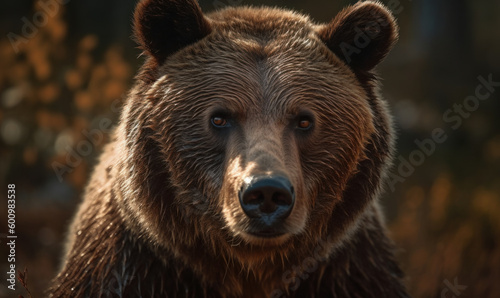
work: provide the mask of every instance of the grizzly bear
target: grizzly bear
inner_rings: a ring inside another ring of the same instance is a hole
[[[381,3],[366,1],[347,7],[328,24],[318,24],[301,14],[283,9],[242,7],[225,9],[205,15],[195,0],[144,0],[138,3],[134,18],[135,36],[143,51],[146,60],[124,105],[119,123],[90,180],[81,206],[71,227],[64,264],[48,293],[54,297],[407,297],[402,273],[395,260],[392,243],[387,236],[378,201],[393,152],[393,132],[386,102],[380,97],[374,68],[385,57],[397,39],[397,26],[391,13]]]

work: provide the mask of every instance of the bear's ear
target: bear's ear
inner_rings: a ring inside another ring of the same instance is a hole
[[[135,37],[142,48],[147,54],[155,58],[158,63],[161,63],[170,55],[184,47],[196,42],[208,35],[211,31],[210,24],[203,14],[196,0],[143,0],[138,3],[135,11],[134,20],[134,31]]]
[[[332,51],[341,59],[347,63],[354,71],[369,71],[379,64],[388,53],[398,38],[398,28],[393,16],[387,8],[378,2],[364,1],[348,7],[343,10],[328,24],[320,28],[318,32],[319,36],[328,47]]]

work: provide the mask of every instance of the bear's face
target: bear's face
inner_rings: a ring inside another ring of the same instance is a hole
[[[150,66],[153,78],[147,88],[149,110],[144,121],[154,129],[154,140],[168,173],[168,182],[175,193],[174,205],[180,210],[201,206],[198,213],[188,212],[190,221],[197,225],[197,230],[217,230],[215,238],[228,245],[243,243],[242,248],[281,246],[302,237],[319,237],[330,221],[333,211],[344,199],[344,193],[352,177],[356,175],[362,162],[368,159],[366,149],[376,131],[374,114],[363,78],[369,76],[369,70],[385,56],[396,35],[392,18],[377,4],[358,5],[337,18],[330,25],[315,25],[305,16],[281,10],[243,8],[226,10],[204,17],[194,1],[142,1],[136,13],[136,34],[145,51],[151,56]],[[347,63],[345,48],[338,48],[338,43],[330,44],[337,38],[349,40],[356,37],[356,29],[373,30],[373,20],[378,24],[370,44],[361,49],[353,63]],[[361,16],[372,12],[369,24]]]

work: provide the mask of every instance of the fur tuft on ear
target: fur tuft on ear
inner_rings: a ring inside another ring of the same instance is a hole
[[[390,11],[384,6],[378,2],[372,1],[364,1],[348,7],[343,10],[328,24],[321,27],[318,32],[319,36],[332,52],[333,52],[356,72],[359,71],[364,72],[372,70],[378,64],[379,64],[388,53],[398,38],[398,27],[394,18]]]
[[[196,0],[143,0],[138,3],[135,11],[134,20],[134,30],[135,38],[145,52],[156,59],[157,63],[161,64],[168,56],[185,47],[200,40],[206,36],[211,32],[210,24],[203,14]]]

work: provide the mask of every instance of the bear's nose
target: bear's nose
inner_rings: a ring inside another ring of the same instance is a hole
[[[287,178],[280,176],[263,176],[261,177],[253,177],[247,180],[248,182],[243,185],[239,193],[240,203],[244,212],[251,218],[258,218],[262,221],[264,225],[270,228],[279,223],[290,215],[292,209],[295,201],[295,196],[293,186]]]

